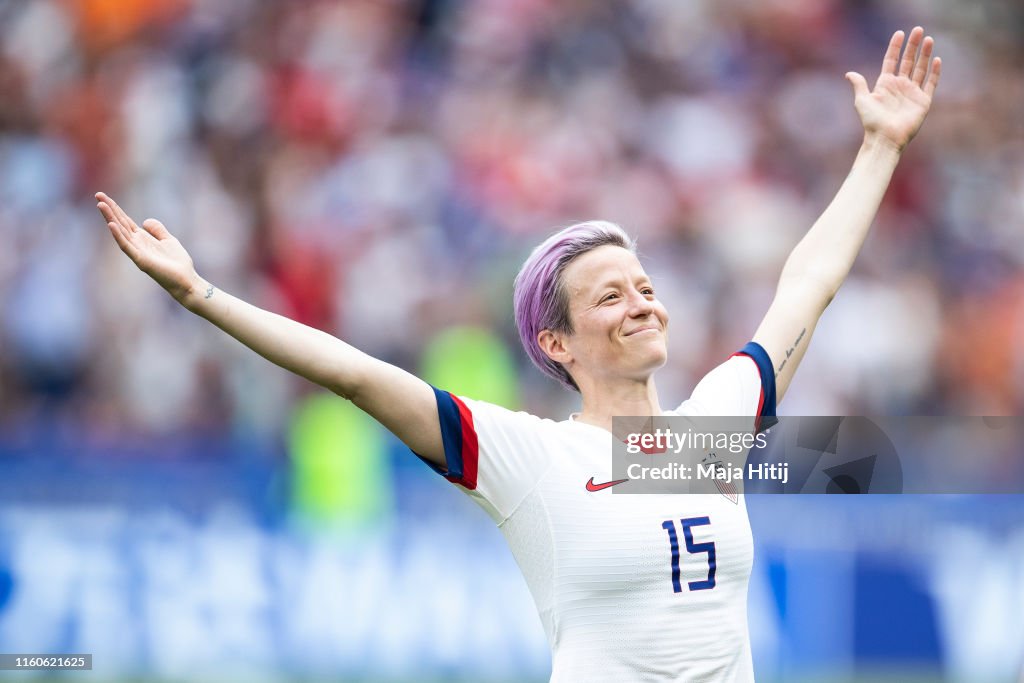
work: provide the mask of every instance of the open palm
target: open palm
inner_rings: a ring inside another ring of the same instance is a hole
[[[151,277],[180,302],[185,298],[196,279],[193,261],[180,242],[169,233],[162,223],[154,219],[145,220],[141,228],[122,210],[116,202],[103,193],[97,193],[98,208],[107,222],[109,230],[122,251],[144,272]]]
[[[904,40],[903,31],[897,31],[891,38],[880,73],[873,90],[869,90],[864,77],[854,71],[845,75],[853,86],[855,94],[855,107],[861,119],[866,135],[876,136],[902,150],[919,130],[929,110],[941,71],[941,59],[932,57],[934,42],[930,36],[925,36],[922,27],[915,27],[911,32],[901,59],[900,53]]]

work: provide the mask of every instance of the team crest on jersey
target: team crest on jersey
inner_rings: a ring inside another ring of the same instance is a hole
[[[706,465],[712,465],[716,475],[713,480],[717,489],[723,496],[734,504],[738,505],[738,492],[735,485],[726,476],[726,470],[725,465],[718,460],[718,455],[714,452],[710,452],[701,462]]]

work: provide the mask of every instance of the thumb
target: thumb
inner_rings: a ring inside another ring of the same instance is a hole
[[[161,222],[153,218],[149,218],[142,223],[142,227],[151,235],[158,240],[162,240],[171,237],[170,233]]]
[[[861,74],[852,71],[846,73],[845,77],[852,85],[854,92],[855,98],[867,95],[870,93],[866,80]]]

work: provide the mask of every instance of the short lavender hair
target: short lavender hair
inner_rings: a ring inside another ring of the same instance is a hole
[[[514,282],[514,314],[519,335],[524,348],[533,363],[546,375],[556,380],[569,389],[579,391],[578,386],[563,365],[550,358],[541,348],[537,339],[540,332],[545,329],[558,333],[573,334],[569,296],[562,279],[563,272],[570,262],[581,255],[602,246],[609,245],[621,247],[635,254],[636,244],[619,225],[605,221],[588,221],[569,226],[550,236],[534,250],[523,265]]]

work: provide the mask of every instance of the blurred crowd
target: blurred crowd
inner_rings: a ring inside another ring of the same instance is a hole
[[[641,256],[672,316],[670,364],[658,376],[663,405],[675,405],[705,372],[747,342],[768,306],[783,259],[831,199],[853,161],[861,133],[844,72],[857,69],[873,83],[890,33],[921,23],[934,37],[945,68],[932,113],[903,159],[864,251],[844,288],[825,315],[782,411],[788,414],[1015,414],[1024,407],[1024,219],[1024,10],[1017,0],[690,0],[293,0],[0,0],[0,427],[70,421],[94,432],[156,434],[186,429],[278,434],[307,387],[180,308],[118,251],[94,207],[93,192],[105,190],[136,218],[157,217],[185,244],[202,276],[233,295],[330,332],[379,357],[417,372],[426,343],[453,325],[476,325],[499,333],[519,364],[518,407],[563,420],[576,399],[534,370],[519,349],[511,314],[511,282],[530,249],[556,228],[591,217],[616,221],[639,239]]]

